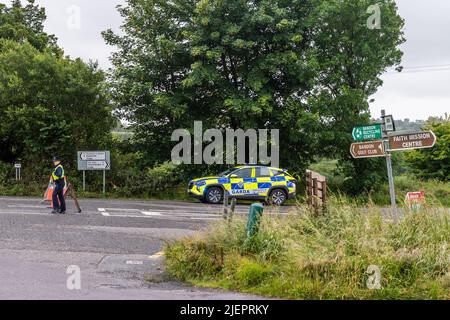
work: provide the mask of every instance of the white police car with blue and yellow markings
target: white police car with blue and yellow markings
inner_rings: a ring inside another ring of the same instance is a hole
[[[263,200],[275,205],[281,205],[288,199],[295,197],[296,191],[296,179],[290,175],[287,171],[279,168],[260,166],[240,166],[228,170],[217,176],[200,178],[192,180],[189,184],[188,191],[189,195],[202,201],[217,204],[223,202],[225,191],[231,198],[251,200]]]

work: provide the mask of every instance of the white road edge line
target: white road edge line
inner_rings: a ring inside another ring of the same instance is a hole
[[[16,211],[11,211],[0,209],[0,214],[10,214],[27,215],[49,215],[49,213],[40,212],[28,211],[24,211],[20,212]]]
[[[48,207],[49,206],[40,205],[8,205],[8,208],[30,208],[47,209]]]

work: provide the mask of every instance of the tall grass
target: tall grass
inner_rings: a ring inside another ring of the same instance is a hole
[[[428,207],[417,213],[407,213],[396,226],[380,208],[374,207],[364,210],[343,199],[334,199],[327,213],[318,217],[301,208],[289,216],[264,216],[259,234],[249,241],[246,236],[244,218],[237,219],[230,224],[223,222],[213,226],[202,234],[169,244],[166,248],[166,262],[168,272],[181,279],[197,285],[225,288],[274,297],[293,299],[450,299],[450,214],[443,209]],[[368,284],[377,275],[369,272],[374,265],[380,273],[380,289],[369,289]]]

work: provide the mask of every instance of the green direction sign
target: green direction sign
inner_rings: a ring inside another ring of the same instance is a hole
[[[382,125],[380,124],[376,124],[374,125],[359,127],[355,127],[352,132],[353,138],[356,141],[377,140],[382,138]]]

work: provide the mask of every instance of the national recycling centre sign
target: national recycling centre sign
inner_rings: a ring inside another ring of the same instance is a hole
[[[353,130],[352,134],[355,141],[377,140],[382,138],[382,125],[380,124],[376,124],[372,125],[359,127],[355,127]]]

